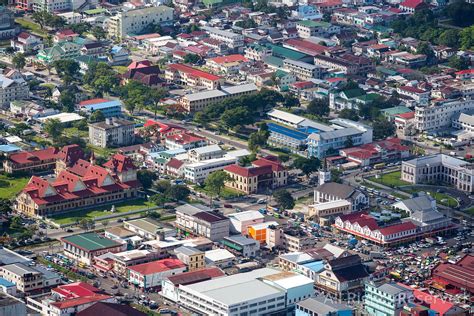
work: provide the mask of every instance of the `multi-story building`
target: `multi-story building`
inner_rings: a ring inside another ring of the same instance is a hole
[[[349,255],[347,256],[330,260],[325,264],[323,272],[319,274],[319,277],[316,286],[320,291],[339,298],[344,298],[348,297],[349,293],[360,293],[364,288],[364,283],[370,278],[366,268],[363,264],[359,255]]]
[[[0,73],[0,105],[6,106],[11,102],[16,100],[20,100],[27,99],[29,95],[29,87],[28,85],[21,75],[18,79],[11,79],[4,75]]]
[[[106,118],[106,121],[89,124],[89,141],[92,145],[104,148],[111,147],[132,145],[135,140],[135,122],[130,121],[113,117],[111,118]]]
[[[244,257],[254,257],[257,255],[260,248],[260,243],[254,239],[245,237],[240,235],[235,235],[233,236],[225,237],[221,242],[224,246],[232,252]]]
[[[308,207],[308,216],[311,217],[323,218],[327,218],[331,217],[335,215],[347,214],[352,212],[352,203],[347,200],[336,200],[332,201],[326,202],[310,205]]]
[[[427,105],[429,102],[430,95],[430,91],[426,91],[415,87],[407,86],[402,86],[397,88],[397,92],[401,95],[409,97],[413,99],[417,104],[422,105]]]
[[[193,247],[186,246],[182,246],[175,249],[174,252],[177,258],[183,262],[187,267],[187,271],[193,271],[201,269],[205,267],[205,257],[204,252],[200,250]]]
[[[332,57],[320,54],[314,57],[314,64],[319,66],[326,67],[330,69],[340,71],[348,75],[353,75],[367,73],[374,69],[374,63],[368,58],[360,56],[356,56],[348,54],[344,54],[337,57]]]
[[[320,158],[327,156],[332,150],[336,150],[348,147],[348,144],[355,146],[371,143],[373,135],[373,128],[364,124],[344,119],[336,119],[329,121],[340,128],[329,131],[317,133],[311,133],[308,138],[308,149],[307,147],[308,155]]]
[[[106,253],[103,255],[94,257],[94,267],[100,271],[108,271],[112,270],[115,274],[126,278],[128,267],[161,259],[159,253],[147,250],[132,249],[132,250],[116,253]],[[104,269],[102,268],[107,267],[109,259],[110,258],[112,262],[112,269]]]
[[[232,97],[237,97],[252,94],[257,92],[257,86],[252,83],[250,84],[245,84],[236,86],[222,87],[220,89],[205,91],[184,95],[179,101],[180,104],[187,113],[193,113],[201,111],[205,109],[209,105],[217,102],[221,102],[225,99]]]
[[[218,278],[189,285],[180,285],[179,300],[180,304],[191,310],[201,314],[224,315],[235,316],[244,313],[255,316],[266,315],[272,314],[278,312],[285,312],[293,309],[296,303],[307,298],[311,297],[314,292],[312,280],[304,276],[289,272],[281,272],[277,270],[268,268],[264,268],[245,273],[242,273]]]
[[[210,159],[206,160],[187,164],[182,168],[184,178],[189,181],[193,183],[204,183],[205,179],[213,172],[220,170],[222,170],[227,167],[234,164],[238,161],[238,157],[224,156],[225,157]]]
[[[30,53],[44,48],[44,46],[40,37],[38,37],[26,32],[21,32],[16,38],[11,40],[11,47],[17,51],[23,53]]]
[[[218,241],[225,237],[229,236],[230,226],[230,222],[228,218],[203,205],[194,205],[186,204],[176,208],[176,219],[175,224],[178,229],[185,231],[198,236],[202,236],[208,238],[213,241]]]
[[[32,7],[33,11],[37,12],[41,12],[45,11],[49,13],[61,12],[70,11],[72,8],[72,1],[70,0],[38,0],[33,2],[32,3]]]
[[[416,184],[427,183],[443,183],[451,185],[464,192],[474,192],[474,164],[465,161],[457,158],[442,154],[436,154],[434,155],[426,156],[402,162],[401,179],[410,183]]]
[[[56,61],[64,59],[73,59],[81,55],[81,50],[82,46],[74,42],[70,41],[62,41],[54,44],[53,46],[39,50],[36,56],[37,60],[42,63],[47,64],[51,64]]]
[[[468,132],[466,133],[474,134],[474,114],[460,113],[453,116],[452,126],[453,128],[462,130]]]
[[[145,8],[131,10],[119,13],[108,20],[107,27],[109,37],[119,39],[123,38],[129,34],[138,34],[144,31],[145,28],[153,24],[166,24],[172,22],[174,11],[172,8],[162,5],[158,6],[153,6]]]
[[[354,307],[347,305],[348,304],[337,303],[330,299],[324,296],[319,296],[315,297],[312,297],[298,303],[295,312],[295,316],[335,316],[333,315],[342,316],[351,316],[355,315]]]
[[[351,203],[351,210],[354,211],[363,208],[368,205],[368,199],[366,195],[360,191],[353,187],[349,185],[332,182],[327,182],[315,188],[314,193],[314,203],[317,204],[335,201],[340,201],[344,200]]]
[[[122,244],[102,236],[94,232],[88,232],[90,233],[85,233],[73,235],[61,238],[63,245],[64,254],[68,257],[80,263],[91,265],[93,264],[93,258],[104,254],[108,252],[112,253],[116,253],[124,251],[126,247],[126,244]]]
[[[314,78],[321,79],[324,68],[319,66],[303,62],[293,60],[289,59],[285,59],[283,62],[283,68],[287,70],[301,80],[306,80]]]
[[[216,89],[225,81],[220,77],[201,70],[182,64],[169,64],[165,72],[165,79],[169,82],[174,82],[174,83],[187,85],[193,87],[202,86],[210,90]]]
[[[308,38],[313,36],[317,36],[328,37],[332,35],[340,33],[340,27],[327,22],[308,20],[303,20],[305,21],[300,21],[296,23],[296,28],[298,32],[299,37],[304,38]]]
[[[228,74],[232,74],[238,72],[240,68],[248,63],[248,59],[242,55],[238,54],[231,54],[233,55],[222,56],[206,59],[206,66],[210,67],[212,71],[219,73]]]
[[[197,162],[204,161],[212,159],[220,158],[224,157],[225,153],[225,151],[221,149],[222,148],[218,145],[214,144],[206,146],[192,149],[188,151],[188,160],[191,162]]]
[[[271,46],[254,44],[249,44],[245,49],[245,58],[256,61],[262,61],[267,57],[272,55],[272,50]]]
[[[419,106],[415,107],[415,126],[417,130],[421,132],[428,131],[434,131],[451,126],[454,116],[463,113],[471,113],[474,109],[474,100],[460,100],[435,104],[423,107]]]
[[[89,100],[83,101],[79,103],[79,110],[83,111],[89,114],[99,111],[103,114],[105,118],[118,117],[122,115],[122,102],[118,100],[96,99]]]
[[[141,218],[137,219],[124,221],[124,228],[134,233],[139,236],[149,240],[157,239],[162,240],[169,237],[172,237],[176,234],[173,234],[172,230],[164,228],[158,221],[151,218]]]
[[[275,221],[269,221],[271,222],[266,222],[249,226],[248,229],[248,236],[252,238],[261,243],[267,243],[268,245],[267,239],[269,236],[268,232],[269,234],[270,229],[267,228],[272,227],[277,227],[279,224]]]
[[[224,168],[224,171],[229,174],[232,180],[226,182],[225,186],[250,194],[259,192],[263,192],[274,189],[287,185],[288,172],[278,159],[272,156],[268,156],[263,158],[253,161],[251,167],[243,167],[236,164],[230,165]]]
[[[246,211],[229,214],[228,215],[231,225],[231,233],[239,233],[245,236],[248,234],[248,227],[254,225],[259,224],[264,222],[264,216],[260,212],[256,211],[248,210],[250,211]]]
[[[83,208],[97,207],[99,205],[108,205],[128,199],[138,198],[137,191],[140,185],[137,179],[136,169],[130,158],[117,153],[101,167],[80,159],[70,166],[67,162],[58,159],[55,178],[44,179],[34,175],[25,187],[17,196],[13,206],[16,211],[29,216],[49,216],[55,214]]]
[[[297,228],[290,228],[278,227],[277,225],[267,226],[266,237],[266,241],[267,247],[271,249],[276,247],[280,247],[284,249],[288,252],[295,252],[302,251],[307,249],[314,248],[316,241],[314,237],[310,236],[303,231]]]
[[[224,42],[228,47],[232,49],[236,49],[243,46],[244,44],[244,37],[242,34],[238,34],[228,30],[223,30],[212,27],[208,27],[206,26],[201,29],[208,33],[211,39],[215,39],[219,41]]]
[[[4,279],[15,284],[18,291],[24,293],[28,293],[57,285],[61,283],[61,276],[57,274],[40,267],[32,267],[19,262],[14,264],[11,264],[0,267],[0,276]]]
[[[186,265],[178,259],[173,259],[169,258],[150,262],[128,267],[127,280],[132,284],[144,290],[149,290],[161,286],[161,282],[167,277],[182,273],[186,271]]]
[[[371,316],[386,316],[399,315],[404,306],[413,299],[413,292],[409,288],[401,286],[393,282],[377,285],[371,282],[365,284],[364,309]]]
[[[25,173],[41,172],[53,170],[55,168],[58,157],[59,149],[52,147],[44,149],[35,151],[27,152],[22,152],[16,153],[9,155],[7,159],[3,163],[3,168],[6,173],[24,172]]]

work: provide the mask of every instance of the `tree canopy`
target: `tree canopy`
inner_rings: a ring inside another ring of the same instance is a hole
[[[64,132],[64,127],[62,123],[61,123],[59,119],[47,119],[45,123],[43,128],[45,132],[49,134],[49,136],[53,138],[53,140],[57,140],[62,134],[63,130]]]
[[[330,112],[329,104],[329,100],[325,98],[326,99],[314,99],[308,104],[307,109],[307,113],[323,117],[328,115]]]
[[[225,171],[219,170],[220,171],[215,171],[210,174],[205,180],[205,187],[211,196],[215,196],[215,197],[220,195],[225,185],[225,182],[231,180],[231,177]]]
[[[273,193],[273,197],[278,205],[279,208],[284,209],[292,209],[295,205],[294,199],[291,194],[291,193],[286,190],[281,189],[283,190],[278,190]]]

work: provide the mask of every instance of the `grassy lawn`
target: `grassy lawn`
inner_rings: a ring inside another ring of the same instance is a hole
[[[113,68],[116,72],[120,74],[124,74],[128,71],[128,67],[126,66],[113,66]]]
[[[18,18],[14,20],[16,22],[22,26],[22,27],[27,29],[43,37],[47,37],[47,33],[46,31],[41,29],[40,25],[34,22],[22,18]]]
[[[74,136],[78,136],[82,138],[87,138],[88,136],[88,131],[82,131],[75,127],[71,127],[69,128],[65,128],[63,132],[64,135],[69,137]]]
[[[434,198],[435,198],[437,203],[448,207],[454,207],[458,206],[458,203],[456,199],[447,194],[443,193],[438,193],[438,192],[421,189],[407,189],[403,191],[413,194],[420,192],[425,192]]]
[[[13,197],[23,189],[28,182],[30,178],[28,177],[10,177],[6,175],[2,174],[0,174],[0,199],[9,199]]]
[[[245,194],[241,192],[230,188],[224,187],[226,188],[223,188],[219,197],[225,199],[229,199],[237,197],[242,196]],[[204,193],[207,195],[209,195],[209,191],[204,187],[204,188],[197,185],[194,188],[196,191]]]
[[[105,158],[109,158],[114,152],[114,150],[109,148],[103,148],[91,145],[89,142],[86,146],[90,149],[97,155],[101,156]]]
[[[401,171],[396,171],[394,172],[382,174],[379,178],[376,178],[375,176],[368,178],[368,180],[381,184],[392,187],[398,187],[407,185],[411,184],[407,182],[400,179],[401,175]]]
[[[144,199],[137,199],[135,200],[127,201],[119,203],[115,203],[115,213],[110,213],[111,205],[106,205],[96,208],[98,209],[81,210],[58,215],[52,217],[52,220],[58,224],[70,224],[80,220],[84,218],[89,219],[94,219],[94,218],[112,214],[123,213],[136,210],[145,209],[149,207],[156,207],[156,205]]]

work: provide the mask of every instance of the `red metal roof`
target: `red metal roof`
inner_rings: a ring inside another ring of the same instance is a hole
[[[308,41],[297,39],[290,39],[285,42],[285,44],[290,46],[300,51],[314,56],[314,55],[318,54],[323,53],[329,50],[328,47],[310,42]]]
[[[115,172],[123,172],[128,170],[132,170],[136,169],[135,165],[133,163],[132,159],[129,157],[119,153],[117,153],[112,156],[110,160],[103,164],[104,167]]]
[[[173,142],[180,144],[188,144],[190,143],[203,141],[206,139],[205,138],[195,135],[191,133],[186,132],[184,133],[174,135],[170,135],[166,136],[167,139]]]
[[[174,71],[187,73],[188,74],[195,77],[198,77],[213,81],[218,81],[216,80],[222,79],[220,77],[194,68],[183,64],[171,64],[167,66],[169,67],[168,68]]]
[[[400,7],[404,7],[416,9],[419,5],[423,4],[423,0],[406,0],[400,4]]]
[[[136,272],[142,275],[147,275],[166,271],[176,269],[187,267],[184,263],[177,259],[164,259],[141,264],[128,267],[129,270]]]
[[[18,164],[25,164],[30,163],[34,161],[44,161],[58,158],[58,149],[57,149],[53,147],[51,147],[41,150],[34,151],[28,152],[21,152],[10,155],[8,159]]]
[[[76,282],[71,284],[61,285],[56,288],[53,288],[52,291],[58,293],[61,297],[66,298],[75,298],[87,296],[91,296],[95,294],[100,291],[99,289],[93,286],[83,282]]]
[[[427,92],[425,91],[415,87],[405,86],[401,86],[400,88],[401,90],[413,93],[417,93],[419,94]]]
[[[57,308],[61,309],[65,309],[70,308],[76,306],[82,305],[105,300],[109,299],[113,296],[102,294],[96,294],[92,296],[82,297],[76,298],[58,302],[54,302],[50,304]]]
[[[225,275],[223,271],[216,267],[208,267],[210,268],[205,268],[198,270],[188,272],[173,276],[168,277],[168,280],[176,286],[179,285],[187,285],[196,283],[200,282],[214,278],[220,277]]]
[[[102,98],[94,98],[96,99],[91,99],[83,101],[80,102],[79,105],[81,107],[88,105],[96,104],[105,102],[109,102],[110,100]]]
[[[171,158],[169,162],[165,165],[169,168],[175,169],[179,169],[184,163],[183,161],[173,158]]]
[[[246,62],[249,60],[242,55],[238,54],[231,54],[233,55],[221,56],[218,57],[207,59],[214,62],[218,64],[226,63],[239,62]]]
[[[418,227],[411,222],[408,221],[403,223],[397,224],[383,228],[379,229],[379,231],[382,235],[386,236],[405,231],[412,230],[417,228]]]

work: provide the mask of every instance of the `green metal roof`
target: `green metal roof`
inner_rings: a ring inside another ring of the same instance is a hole
[[[395,71],[394,70],[383,67],[379,67],[381,66],[377,67],[376,66],[376,71],[377,71],[384,74],[391,76],[393,76],[399,73]]]
[[[365,93],[365,91],[363,89],[359,88],[355,88],[355,89],[346,90],[341,93],[344,93],[347,98],[350,99],[360,96],[364,95]]]
[[[104,237],[94,232],[86,233],[75,235],[69,236],[62,238],[62,240],[86,251],[91,251],[119,246],[120,244],[110,239]]]
[[[226,240],[222,240],[222,244],[238,251],[242,251],[243,248],[242,247],[238,245],[233,243]]]
[[[391,115],[389,116],[411,112],[413,111],[404,106],[398,106],[394,107],[381,110],[385,115]]]
[[[363,95],[356,98],[358,99],[365,102],[371,102],[377,99],[380,95],[376,93],[371,93],[364,95]]]
[[[305,21],[301,21],[297,22],[297,24],[309,27],[324,27],[326,28],[331,26],[331,24],[327,22],[320,21],[304,20]]]
[[[85,14],[91,15],[98,14],[106,12],[106,10],[101,8],[95,8],[97,9],[92,9],[84,11]]]
[[[276,57],[292,59],[293,60],[299,60],[309,56],[309,55],[293,50],[281,46],[275,45],[273,45],[269,44],[269,46],[272,50],[272,55]]]
[[[278,57],[272,56],[268,56],[264,58],[264,62],[269,65],[272,65],[278,67],[283,67],[283,59],[282,59]]]

